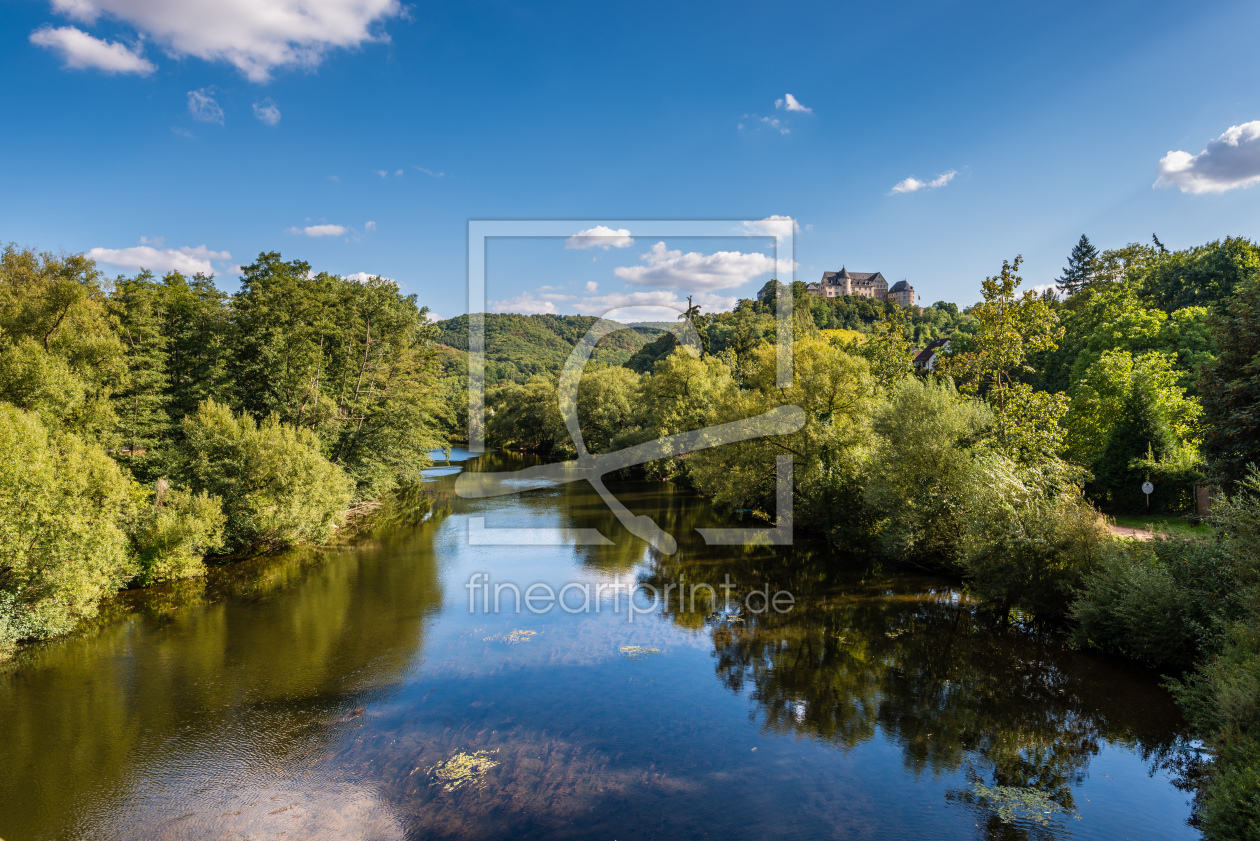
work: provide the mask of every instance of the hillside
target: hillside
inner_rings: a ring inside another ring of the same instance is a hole
[[[489,386],[507,382],[524,382],[534,375],[552,375],[559,371],[575,345],[598,319],[593,316],[486,314],[486,381]],[[609,335],[599,343],[593,356],[593,362],[619,366],[661,333],[660,329],[648,326],[639,326]],[[448,349],[444,354],[447,370],[467,374],[468,315],[461,316],[437,323],[441,332],[439,342]]]

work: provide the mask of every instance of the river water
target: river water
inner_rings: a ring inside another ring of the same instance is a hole
[[[694,528],[724,525],[703,500],[665,484],[614,484],[618,497],[677,537],[679,553],[663,558],[622,530],[597,495],[580,483],[473,502],[453,496],[454,469],[437,469],[430,485],[440,507],[420,526],[392,529],[350,549],[292,554],[216,570],[207,581],[125,596],[109,607],[98,628],[28,650],[0,679],[0,839],[43,839],[800,838],[937,839],[1194,839],[1187,800],[1163,765],[1183,741],[1181,720],[1155,676],[1064,646],[1056,636],[980,617],[951,581],[836,558],[808,542],[774,550],[706,547]],[[495,586],[567,585],[565,610],[515,613],[513,591]],[[640,590],[631,615],[624,584],[697,585],[694,603],[672,587],[668,603]],[[758,612],[766,589],[793,595],[791,610]],[[520,460],[495,454],[464,462],[469,469],[509,469]],[[536,528],[534,545],[502,546],[505,528]],[[613,545],[574,545],[580,529],[598,529]],[[478,572],[491,582],[489,591],[466,586]]]

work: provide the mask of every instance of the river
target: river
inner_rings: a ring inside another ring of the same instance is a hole
[[[628,483],[612,486],[632,511],[650,516],[680,541],[676,555],[662,557],[622,530],[598,496],[580,483],[492,499],[463,501],[451,493],[456,469],[509,469],[521,459],[497,453],[432,471],[439,508],[420,526],[390,529],[351,548],[298,553],[216,569],[207,581],[124,595],[94,628],[26,651],[0,679],[0,839],[83,839],[764,838],[945,839],[1190,839],[1188,800],[1163,765],[1184,742],[1181,718],[1155,676],[1090,653],[1072,651],[1054,634],[986,620],[948,580],[836,558],[807,540],[781,549],[708,548],[693,529],[724,525],[703,500],[666,484]],[[515,613],[511,587],[533,584],[566,590],[564,609]],[[629,613],[628,580],[700,595],[654,602],[642,589]],[[511,528],[542,529],[533,545],[493,545]],[[755,590],[791,593],[791,609],[765,609]],[[576,545],[581,529],[598,529],[613,545]]]

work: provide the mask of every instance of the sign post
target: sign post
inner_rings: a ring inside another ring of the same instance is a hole
[[[1148,514],[1150,506],[1149,498],[1154,489],[1154,485],[1148,480],[1142,484],[1142,491],[1146,497],[1146,507]]]

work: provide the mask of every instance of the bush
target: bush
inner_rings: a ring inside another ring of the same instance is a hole
[[[950,383],[912,378],[904,380],[876,412],[873,426],[878,438],[866,483],[865,505],[879,524],[878,538],[882,552],[893,557],[914,557],[953,561],[964,529],[962,504],[972,483],[981,478],[975,462],[973,446],[983,430],[992,424],[992,414],[984,403],[960,397]]]
[[[69,631],[80,619],[95,615],[99,599],[121,587],[135,575],[138,569],[130,553],[126,526],[133,520],[137,500],[144,493],[104,451],[91,447],[72,434],[51,434],[34,414],[0,403],[0,507],[5,513],[0,526],[0,649],[19,639],[49,637]]]
[[[160,479],[153,504],[147,513],[140,518],[135,537],[135,547],[140,568],[139,581],[145,585],[204,575],[204,557],[221,547],[226,519],[219,499],[206,493],[197,494],[170,488]]]
[[[177,457],[176,476],[193,491],[215,495],[224,501],[226,547],[237,550],[277,549],[300,544],[326,541],[340,524],[352,496],[353,485],[344,472],[321,454],[319,438],[311,431],[282,424],[274,415],[260,424],[244,413],[234,415],[227,406],[208,400],[182,422],[185,439]]]
[[[1152,543],[1116,542],[1104,553],[1097,568],[1086,576],[1082,593],[1069,611],[1075,624],[1074,642],[1121,654],[1151,665],[1187,669],[1200,655],[1219,646],[1229,620],[1238,616],[1239,608],[1228,561],[1218,544],[1186,539],[1160,539]]]
[[[1019,466],[1001,455],[991,454],[985,458],[982,481],[975,483],[976,492],[969,502],[959,564],[967,574],[973,593],[1004,613],[1014,606],[1038,614],[1063,613],[1082,578],[1095,567],[1109,537],[1098,515],[1056,471],[1054,463],[1041,470]]]

